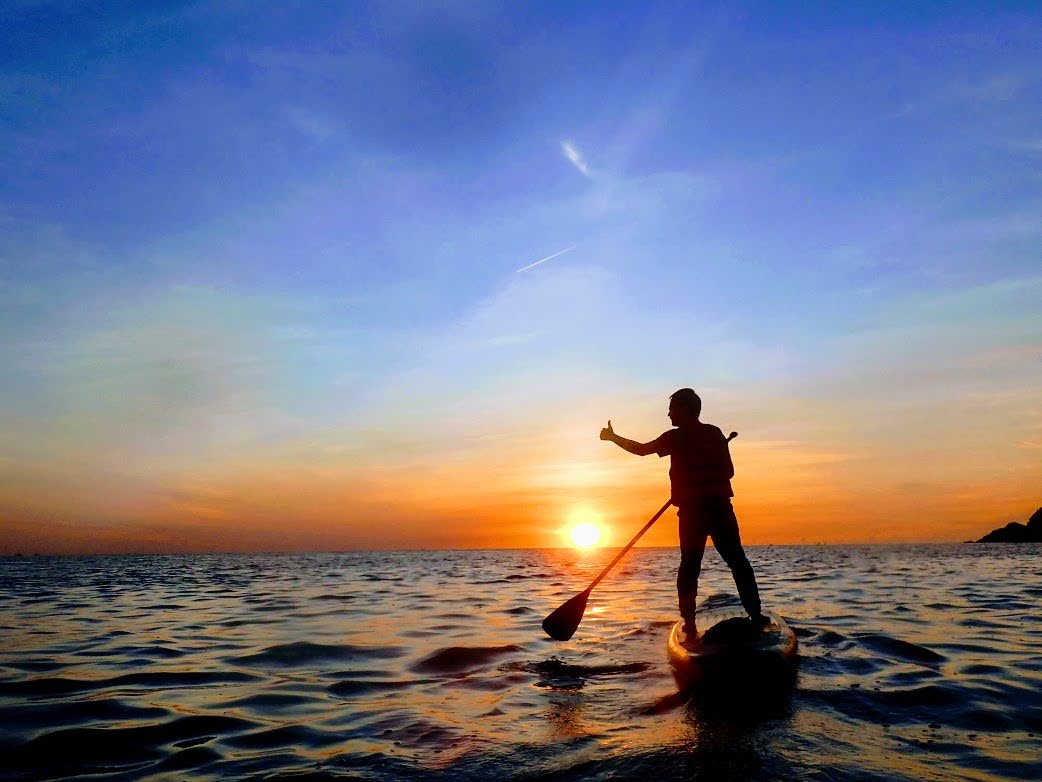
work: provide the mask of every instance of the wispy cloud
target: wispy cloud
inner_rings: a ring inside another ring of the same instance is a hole
[[[582,154],[570,141],[561,141],[561,147],[562,151],[566,158],[586,177],[592,179],[593,175]]]
[[[576,248],[579,245],[572,245],[562,250],[531,263],[516,270],[517,274],[533,268],[562,255]]]
[[[973,81],[959,80],[945,86],[939,87],[917,99],[907,102],[902,109],[895,113],[893,117],[902,117],[922,112],[960,104],[974,106],[993,105],[1013,101],[1031,83],[1029,79],[1019,74],[1007,73],[994,75]]]
[[[1005,143],[1006,149],[1014,153],[1021,154],[1034,158],[1042,158],[1042,138],[1037,138],[1033,139],[1022,139],[1010,140]]]
[[[291,125],[306,136],[316,141],[325,141],[337,134],[338,129],[336,123],[320,113],[298,106],[287,109],[287,117]]]

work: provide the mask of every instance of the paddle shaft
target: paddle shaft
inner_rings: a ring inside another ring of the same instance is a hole
[[[615,557],[601,572],[590,585],[586,591],[590,593],[596,586],[608,573],[614,566],[636,543],[672,504],[672,498],[669,499],[654,515],[635,536]],[[738,436],[736,432],[732,432],[725,440],[729,442]]]
[[[658,519],[672,504],[672,498],[663,505],[635,536],[615,557],[601,572],[590,585],[587,590],[589,593],[603,579],[619,560],[624,556]]]

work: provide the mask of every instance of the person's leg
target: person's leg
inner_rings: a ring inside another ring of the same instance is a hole
[[[715,547],[730,569],[735,581],[743,607],[752,618],[757,619],[761,616],[761,602],[753,570],[742,547],[737,520],[729,498],[714,498],[708,526]]]
[[[707,537],[707,530],[703,520],[703,514],[695,507],[686,504],[678,508],[679,529],[681,560],[677,576],[677,589],[680,613],[685,622],[693,630],[696,611],[697,585]]]

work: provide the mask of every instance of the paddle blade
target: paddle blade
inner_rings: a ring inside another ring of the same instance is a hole
[[[547,635],[557,641],[566,641],[571,638],[581,621],[589,598],[590,590],[586,590],[574,596],[559,607],[543,620],[542,626]]]

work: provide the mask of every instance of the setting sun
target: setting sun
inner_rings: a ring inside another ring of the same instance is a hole
[[[568,521],[563,530],[564,535],[572,545],[578,548],[588,548],[596,546],[605,542],[606,532],[599,513],[587,506],[580,506],[572,509],[568,515]]]
[[[574,526],[570,529],[570,534],[572,541],[575,546],[583,548],[595,546],[599,541],[601,537],[601,529],[596,524],[585,523]]]

